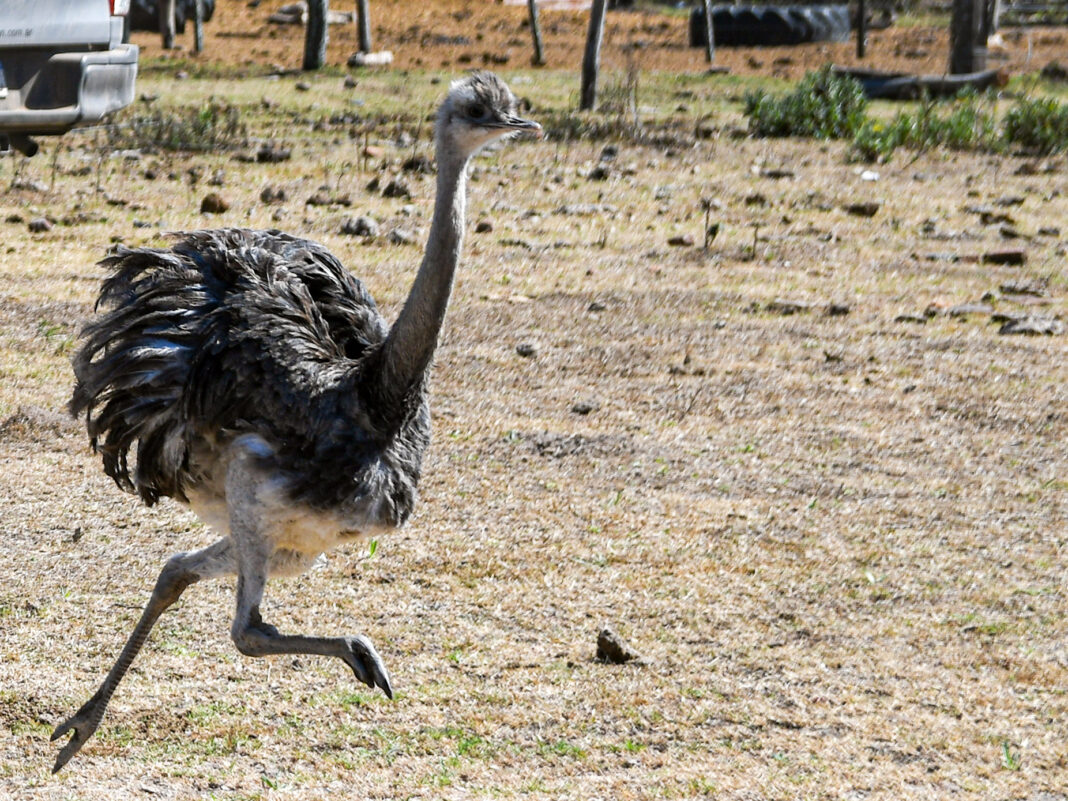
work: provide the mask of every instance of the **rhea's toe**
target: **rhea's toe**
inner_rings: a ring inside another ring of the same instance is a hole
[[[382,689],[389,699],[393,699],[393,692],[388,672],[383,661],[368,638],[364,636],[359,636],[344,638],[347,649],[345,660],[352,669],[357,679],[373,688],[377,686]]]

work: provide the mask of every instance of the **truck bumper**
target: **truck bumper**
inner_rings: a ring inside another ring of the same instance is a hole
[[[133,101],[138,61],[137,45],[124,44],[107,51],[58,53],[28,50],[0,50],[0,64],[6,89],[0,88],[0,133],[15,133],[25,135],[59,134],[79,125],[93,124],[107,114],[127,106]]]

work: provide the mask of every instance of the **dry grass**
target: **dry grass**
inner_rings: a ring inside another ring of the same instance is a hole
[[[469,798],[984,799],[1064,800],[1068,718],[1066,337],[1003,337],[981,316],[895,323],[897,315],[997,294],[999,310],[1019,307],[997,288],[1012,279],[1045,284],[1043,314],[1065,315],[1068,164],[1023,176],[1020,159],[932,153],[882,166],[878,182],[864,182],[838,146],[716,138],[672,150],[622,144],[607,181],[587,180],[603,144],[522,143],[478,160],[469,216],[494,221],[492,233],[472,234],[433,378],[436,434],[416,517],[369,558],[358,548],[333,554],[326,569],[270,584],[265,615],[285,630],[368,633],[394,672],[397,700],[369,693],[333,661],[241,658],[226,637],[233,590],[226,583],[198,586],[161,622],[94,739],[57,778],[47,733],[92,693],[131,627],[167,554],[206,543],[212,535],[174,505],[149,512],[108,484],[77,427],[59,415],[68,394],[70,337],[89,311],[98,275],[93,263],[112,239],[157,244],[160,231],[216,225],[276,226],[323,240],[362,276],[391,316],[404,294],[420,249],[338,235],[343,216],[370,211],[384,226],[426,230],[434,180],[410,175],[412,209],[364,190],[372,174],[394,175],[414,147],[395,147],[390,125],[367,133],[387,163],[359,159],[343,123],[313,132],[303,101],[286,82],[270,89],[282,106],[256,123],[295,146],[292,162],[248,165],[225,153],[99,159],[90,134],[65,139],[51,190],[51,147],[18,175],[45,188],[9,190],[0,202],[0,226],[1,520],[8,544],[0,569],[0,796],[21,799]],[[1005,243],[966,208],[1016,194],[1023,202],[1007,209],[1027,239],[1025,267],[987,266],[968,259]],[[646,657],[643,666],[607,666],[592,661],[597,630],[609,621]],[[701,198],[718,198],[721,229],[709,252],[666,245],[679,233],[702,239]],[[352,209],[303,204],[323,183],[354,200]],[[223,216],[201,216],[199,198],[219,190],[233,205]],[[339,78],[313,87],[314,103],[345,105]],[[843,203],[874,198],[883,204],[872,220],[845,214]],[[809,312],[785,317],[767,307],[779,297],[814,304]],[[258,200],[264,183],[284,184],[290,199],[277,208]],[[556,213],[571,203],[610,203],[615,209],[584,216]],[[31,235],[24,221],[39,214],[71,222]],[[423,98],[441,90],[416,74],[407,83]],[[758,165],[792,169],[794,179],[761,178]],[[646,99],[670,111],[680,101],[667,90]],[[0,159],[0,184],[11,184],[17,160]],[[824,315],[830,300],[850,305],[847,316]],[[258,97],[261,88],[235,83],[232,95]],[[537,344],[533,359],[515,354],[520,342]],[[737,123],[737,111],[716,117],[721,129]],[[597,406],[588,416],[570,411],[581,400]],[[360,92],[410,91],[368,83]],[[223,187],[205,184],[221,168]]]

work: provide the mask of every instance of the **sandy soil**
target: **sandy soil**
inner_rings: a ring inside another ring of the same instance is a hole
[[[393,51],[396,67],[434,69],[507,64],[511,68],[528,67],[532,50],[526,8],[483,0],[437,0],[431,3],[412,3],[405,0],[375,0],[371,4],[374,48]],[[777,48],[719,48],[716,64],[729,67],[734,74],[756,74],[795,78],[823,64],[859,65],[927,74],[942,74],[948,65],[948,31],[926,27],[893,27],[871,32],[867,59],[857,61],[854,43],[809,45]],[[687,20],[684,15],[614,10],[608,14],[602,58],[606,69],[630,68],[693,72],[705,68],[703,51],[688,47]],[[268,16],[286,3],[270,0],[252,8],[243,0],[219,0],[215,17],[206,26],[205,58],[228,63],[299,66],[303,28],[267,23]],[[1037,70],[1052,60],[1068,58],[1068,33],[1062,28],[1005,29],[1003,46],[990,50],[990,67],[1002,67],[1012,73]],[[541,13],[547,68],[579,69],[589,16],[587,12],[547,9]],[[355,25],[331,26],[328,62],[342,66],[358,46]],[[160,54],[159,36],[137,33],[133,39],[151,56]],[[180,43],[188,50],[192,50],[192,29],[190,25]],[[348,4],[332,3],[333,10],[352,11]]]
[[[319,659],[244,659],[228,640],[232,583],[198,585],[161,621],[90,744],[56,777],[50,731],[89,697],[114,659],[168,555],[208,543],[213,535],[171,502],[150,510],[114,488],[64,409],[72,383],[68,357],[100,283],[96,262],[110,243],[162,246],[164,231],[227,225],[280,228],[323,241],[364,280],[390,319],[404,298],[422,246],[390,243],[395,228],[426,235],[435,179],[400,166],[429,147],[420,113],[362,131],[374,155],[361,156],[343,114],[355,97],[393,97],[416,108],[443,88],[436,75],[364,74],[354,90],[337,77],[185,81],[182,103],[223,96],[294,155],[288,162],[258,164],[224,148],[195,153],[113,151],[98,130],[46,142],[38,159],[0,158],[0,529],[0,798],[24,801],[163,799],[687,799],[1065,801],[1068,664],[1068,336],[1002,336],[994,315],[1068,317],[1068,162],[947,152],[902,153],[867,176],[837,144],[740,138],[736,111],[716,111],[714,136],[667,146],[590,140],[521,142],[480,158],[472,174],[469,239],[433,377],[435,433],[415,517],[368,558],[367,545],[342,548],[306,577],[270,582],[264,617],[287,632],[368,634],[388,661],[398,693],[392,702],[354,682],[346,667]],[[670,91],[646,99],[659,110],[729,106],[717,81],[694,81],[684,98]],[[606,665],[593,659],[597,632],[609,623],[645,657],[640,664]],[[139,115],[176,83],[160,70],[140,81]],[[368,241],[339,233],[346,216],[373,214],[382,234]],[[563,113],[535,78],[517,75],[535,108]],[[412,198],[387,198],[368,185],[401,176]],[[983,264],[983,253],[1022,249],[1023,265]],[[207,192],[223,194],[230,210],[201,214]],[[703,199],[720,231],[706,251]],[[267,37],[263,60],[297,58]],[[858,200],[878,204],[873,217],[848,212]],[[286,189],[282,202],[263,201],[264,186]],[[322,192],[351,204],[306,202]]]

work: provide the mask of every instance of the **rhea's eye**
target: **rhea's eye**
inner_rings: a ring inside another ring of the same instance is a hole
[[[472,119],[477,120],[483,120],[487,115],[487,110],[485,106],[476,102],[467,106],[466,111],[467,115]]]

